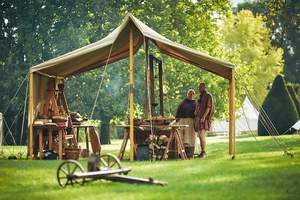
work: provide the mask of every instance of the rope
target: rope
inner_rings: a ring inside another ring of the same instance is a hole
[[[13,135],[10,129],[9,128],[9,127],[4,117],[3,118],[4,123],[8,129],[8,131],[12,139],[13,139],[14,145],[17,145]]]
[[[152,118],[152,107],[150,97],[151,97],[150,86],[150,75],[149,77],[150,71],[149,56],[149,52],[148,54],[148,58],[145,58],[148,60],[147,65],[147,87],[148,103],[150,125],[151,146],[152,156],[151,160],[153,160],[155,153],[154,147],[152,143],[153,143],[154,135],[153,123]],[[144,38],[143,36],[144,42],[144,46],[146,43],[145,36]],[[145,51],[145,54],[147,57],[146,53]]]
[[[98,88],[94,102],[92,110],[90,115],[90,119],[94,118],[93,117],[94,112],[96,107],[96,105],[99,95],[102,85],[106,71],[107,66],[110,58],[114,43],[111,46],[109,53],[109,55],[106,61],[106,63],[104,69],[104,70],[101,81]]]
[[[13,100],[17,95],[19,91],[24,83],[28,76],[28,74],[26,74],[26,75],[19,86],[16,92],[9,102],[4,113],[2,114],[5,115],[8,110],[9,107]]]
[[[23,114],[22,125],[21,132],[20,141],[20,145],[19,143],[20,147],[19,154],[21,153],[22,145],[21,147],[22,141],[22,140],[24,129],[25,117],[27,105],[28,89],[28,82],[27,80],[26,92],[24,100],[24,107]]]
[[[278,137],[279,135],[279,134],[274,125],[268,116],[266,112],[261,105],[260,107],[258,103],[255,99],[256,98],[252,96],[251,99],[254,100],[254,101],[256,105],[261,111],[261,115],[262,119],[266,125],[267,126],[268,126],[269,133],[273,133],[277,135]],[[275,138],[274,136],[274,140],[278,141],[280,143],[278,140],[280,140],[280,138]],[[247,91],[247,92],[250,96],[249,91]]]
[[[256,97],[252,96],[249,91],[247,87],[245,86],[244,88],[248,96],[254,103],[256,108],[259,108],[261,112],[261,119],[260,121],[267,131],[268,133],[272,138],[278,146],[286,155],[291,155],[289,156],[293,157],[293,154],[289,152],[288,148],[287,147],[284,143],[284,141],[281,141],[280,135],[279,134],[273,123],[270,119],[268,115],[261,105],[256,101]],[[274,137],[277,136],[279,137]]]
[[[20,107],[20,108],[17,114],[16,114],[14,119],[10,126],[7,125],[9,124],[5,121],[5,124],[10,134],[6,134],[5,135],[3,138],[3,140],[7,145],[8,143],[6,141],[6,139],[7,135],[9,135],[14,138],[12,139],[15,141],[13,134],[12,136],[12,132],[11,130],[22,109],[22,107]],[[5,120],[5,119],[3,115],[3,120]],[[3,149],[5,147],[2,147],[2,151]],[[15,144],[16,146],[16,141]]]
[[[253,130],[251,128],[246,116],[246,114],[243,106],[242,105],[242,110],[246,120],[246,123],[251,134],[254,138],[256,142],[257,141],[258,143],[258,141],[255,135]],[[250,107],[255,111],[256,111],[252,106]]]
[[[251,95],[250,94],[249,90],[245,87],[247,94],[252,101],[256,106],[257,107],[261,110],[261,122],[264,127],[267,131],[268,133],[272,138],[281,150],[286,154],[292,156],[292,153],[290,153],[287,147],[284,143],[284,142],[280,140],[280,136],[277,130],[265,111],[262,106],[259,106],[258,102],[257,102],[255,97]],[[277,135],[272,135],[275,134]],[[277,136],[279,137],[274,137]]]
[[[1,151],[4,152],[4,147],[5,143],[7,146],[8,142],[7,144],[6,139],[7,135],[11,135],[9,136],[13,137],[13,141],[14,139],[13,134],[12,136],[11,132],[12,134],[11,129],[20,113],[22,107],[20,107],[20,108],[17,114],[16,114],[14,119],[10,127],[8,125],[6,121],[4,122],[6,123],[4,123],[10,134],[5,134],[3,138],[3,145],[1,145]],[[9,149],[9,153],[12,154],[14,154],[10,151]],[[4,118],[4,114],[3,117],[3,121],[5,120]]]

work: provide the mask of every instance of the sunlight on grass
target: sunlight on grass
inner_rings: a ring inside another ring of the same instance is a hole
[[[104,181],[98,181],[81,186],[76,186],[64,189],[59,188],[56,179],[56,170],[61,161],[21,160],[7,161],[9,160],[0,160],[0,199],[83,199],[170,199],[269,199],[297,199],[300,194],[299,187],[300,189],[300,138],[297,134],[296,136],[286,136],[282,137],[282,141],[289,147],[293,148],[294,158],[287,157],[274,143],[271,137],[257,137],[257,141],[251,136],[237,138],[237,152],[236,159],[231,160],[228,154],[228,140],[226,137],[214,138],[209,138],[207,159],[201,160],[197,158],[185,161],[179,160],[161,161],[149,162],[151,161],[133,162],[128,161],[128,152],[127,152],[125,161],[122,162],[123,166],[130,166],[134,169],[129,175],[147,178],[152,177],[156,179],[167,181],[169,184],[165,187],[133,185]],[[118,153],[121,142],[120,140],[113,140],[111,145],[103,145],[103,153],[108,152]],[[80,163],[86,168],[86,161],[81,159]],[[7,150],[11,150],[7,146]]]

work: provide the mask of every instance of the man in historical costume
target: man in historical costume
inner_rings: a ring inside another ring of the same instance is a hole
[[[197,132],[198,130],[198,134],[200,141],[200,145],[201,149],[200,158],[205,158],[207,154],[206,153],[206,139],[205,134],[206,130],[209,130],[211,126],[211,121],[213,113],[214,108],[213,99],[212,95],[206,91],[205,84],[206,83],[200,83],[199,88],[198,87],[200,94],[199,98],[196,103],[195,118],[195,128]]]
[[[182,101],[177,110],[176,115],[176,119],[178,124],[183,125],[189,125],[189,127],[184,128],[180,130],[180,134],[182,139],[185,146],[185,150],[188,157],[192,157],[194,153],[195,145],[195,141],[194,120],[194,116],[196,104],[194,99],[193,98],[195,94],[195,92],[193,89],[189,89],[187,93],[187,97]]]

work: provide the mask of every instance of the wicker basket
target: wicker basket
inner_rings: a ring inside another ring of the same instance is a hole
[[[80,153],[80,149],[78,148],[66,148],[65,151],[65,155],[66,159],[78,160],[79,158]]]

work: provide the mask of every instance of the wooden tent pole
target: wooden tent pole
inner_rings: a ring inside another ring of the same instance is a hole
[[[233,156],[235,155],[235,73],[233,68],[231,77],[229,81],[229,154]]]
[[[134,63],[133,37],[133,32],[131,27],[129,35],[129,46],[130,52],[129,50],[130,64],[130,95],[129,100],[130,108],[130,160],[133,161],[134,159],[134,107],[133,90],[133,86],[134,82],[133,77],[134,70],[133,72],[134,66],[133,67]]]
[[[154,116],[155,112],[155,93],[154,86],[155,88],[154,81],[154,65],[153,61],[154,61],[153,55],[150,55],[149,58],[150,59],[149,62],[149,81],[150,85],[149,87],[150,91],[149,95],[150,95],[149,99],[150,97],[151,114],[151,116]]]
[[[159,66],[158,64],[159,72],[159,91],[160,95],[159,93],[160,103],[160,115],[163,116],[164,116],[164,102],[163,97],[164,99],[163,88],[163,70],[162,61],[159,61]]]
[[[148,76],[149,54],[149,41],[147,37],[144,37],[144,42],[145,58],[146,65],[145,68],[145,104],[144,111],[145,109],[144,117],[145,119],[149,119],[150,118],[149,115],[149,103],[148,86]]]
[[[33,159],[33,73],[30,73],[29,76],[29,87],[28,104],[28,138],[28,154],[27,152],[29,160]]]

